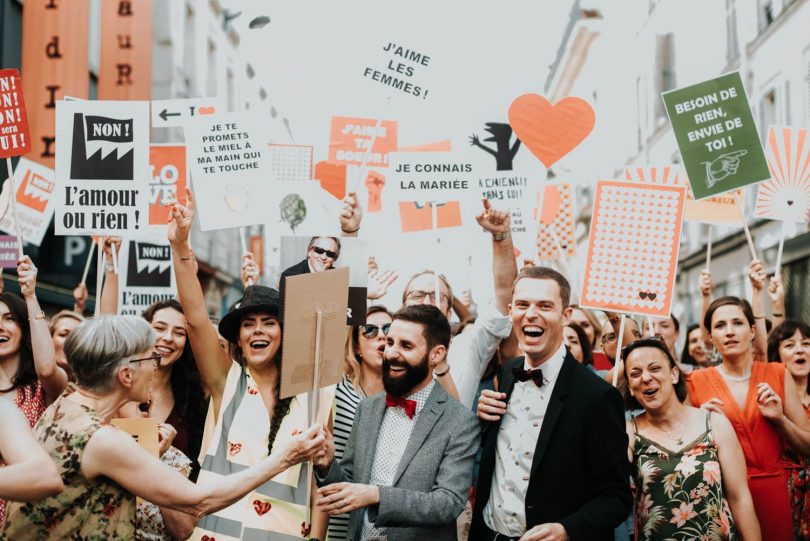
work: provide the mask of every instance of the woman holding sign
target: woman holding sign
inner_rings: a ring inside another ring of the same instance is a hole
[[[282,329],[279,318],[281,308],[278,291],[261,285],[247,286],[243,299],[219,322],[219,332],[233,345],[235,361],[219,346],[217,333],[210,323],[188,238],[195,209],[194,196],[187,189],[188,207],[175,203],[171,210],[168,235],[174,257],[178,295],[188,323],[188,336],[204,385],[211,395],[210,422],[216,428],[205,450],[199,479],[203,481],[251,466],[284,445],[308,424],[308,398],[306,394],[280,399],[280,376]],[[311,502],[306,497],[317,494],[307,486],[309,463],[280,472],[270,481],[257,488],[239,503],[201,520],[194,534],[199,537],[265,538],[267,532],[279,533],[282,538],[324,538],[328,517],[314,510],[311,523],[306,519]],[[326,419],[333,399],[322,399],[322,420]]]
[[[36,439],[55,462],[65,486],[60,494],[28,504],[12,503],[0,538],[18,541],[49,539],[102,539],[113,541],[133,540],[136,495],[163,508],[199,517],[231,505],[249,492],[290,467],[314,456],[323,448],[324,436],[321,428],[315,427],[290,437],[269,456],[233,474],[193,483],[141,447],[129,434],[109,424],[120,408],[130,402],[147,402],[150,397],[150,384],[161,356],[154,352],[155,335],[146,321],[134,316],[102,316],[84,323],[71,333],[65,344],[65,350],[76,377],[77,391],[60,397],[44,413],[35,430]]]
[[[768,363],[754,362],[752,343],[755,337],[755,323],[757,318],[747,301],[734,297],[724,297],[713,301],[706,311],[703,323],[722,359],[721,365],[694,372],[687,377],[689,395],[693,405],[724,414],[731,422],[742,446],[746,461],[749,486],[764,539],[771,541],[793,541],[792,518],[787,486],[787,475],[782,463],[783,440],[797,452],[805,455],[810,454],[810,423],[802,407],[794,379],[781,363]]]

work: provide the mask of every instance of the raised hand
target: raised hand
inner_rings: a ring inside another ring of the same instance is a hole
[[[767,289],[768,296],[774,306],[784,306],[785,296],[785,291],[780,277],[776,276],[770,277],[770,280]]]
[[[509,211],[499,211],[491,207],[489,200],[483,199],[483,206],[484,210],[475,218],[480,226],[494,235],[504,235],[510,233],[510,216]]]
[[[196,208],[195,200],[191,191],[187,187],[186,192],[187,202],[185,206],[176,201],[171,201],[166,204],[171,205],[168,224],[168,239],[172,245],[185,245],[188,241],[191,226]]]
[[[84,310],[87,300],[89,296],[88,290],[85,284],[81,283],[74,288],[73,293],[76,308],[80,310]]]
[[[367,300],[376,300],[382,298],[387,292],[389,288],[399,277],[398,273],[392,270],[382,272],[375,270],[368,273],[367,296]]]
[[[24,255],[18,262],[17,273],[22,295],[25,299],[34,296],[35,292],[38,268],[33,263],[28,255]]]
[[[782,401],[778,394],[766,383],[762,382],[757,385],[757,405],[763,417],[772,421],[778,421],[783,415],[783,410]]]
[[[711,270],[705,269],[701,271],[699,279],[699,288],[700,292],[703,297],[707,297],[711,296],[713,289],[713,284]]]
[[[345,234],[355,234],[359,231],[362,219],[363,212],[355,192],[350,192],[343,198],[342,202],[343,206],[340,212],[340,221],[341,231]]]
[[[113,246],[115,246],[115,254],[119,255],[121,250],[122,238],[120,237],[106,236],[102,238],[102,249],[106,260],[112,261],[113,257]]]
[[[766,286],[767,276],[764,271],[764,267],[761,261],[756,258],[749,263],[748,272],[748,276],[755,294],[762,292]]]
[[[242,255],[243,259],[240,276],[243,288],[247,288],[248,286],[258,284],[259,280],[259,268],[255,261],[252,252],[248,252]]]

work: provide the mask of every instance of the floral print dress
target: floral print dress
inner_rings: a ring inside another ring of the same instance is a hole
[[[639,434],[634,420],[633,476],[636,484],[635,518],[636,540],[674,540],[729,541],[737,538],[730,510],[724,495],[718,452],[709,424],[710,411],[706,413],[706,432],[676,453]]]
[[[31,503],[10,502],[6,522],[0,536],[1,541],[67,540],[78,541],[131,541],[134,536],[135,497],[113,481],[103,477],[87,479],[81,473],[82,456],[87,443],[95,432],[103,426],[103,421],[95,411],[68,399],[64,394],[47,408],[35,427],[35,436],[41,446],[55,462],[65,487],[63,493]]]

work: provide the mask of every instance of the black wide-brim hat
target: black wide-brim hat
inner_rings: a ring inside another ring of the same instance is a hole
[[[240,321],[246,314],[261,312],[268,313],[278,317],[280,309],[280,296],[278,290],[260,285],[251,285],[246,288],[243,298],[234,305],[233,309],[221,319],[218,328],[220,333],[225,339],[234,344],[238,342]]]

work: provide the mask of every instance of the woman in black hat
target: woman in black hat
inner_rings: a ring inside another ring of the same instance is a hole
[[[232,344],[235,361],[219,346],[216,331],[209,321],[202,289],[196,275],[197,266],[187,239],[195,211],[193,195],[187,190],[187,207],[177,204],[172,205],[169,226],[169,240],[172,248],[179,297],[187,319],[189,339],[204,385],[211,394],[212,406],[209,410],[209,426],[215,427],[203,444],[200,479],[241,470],[268,455],[275,446],[308,427],[308,404],[306,395],[279,399],[282,328],[279,321],[280,301],[277,290],[259,285],[247,286],[243,299],[219,322],[219,333]],[[200,521],[195,536],[201,538],[222,536],[270,539],[266,532],[276,532],[283,538],[324,538],[327,518],[313,510],[312,523],[307,523],[309,464],[301,464],[283,472],[236,504]],[[323,407],[329,410],[332,400],[320,400]]]

